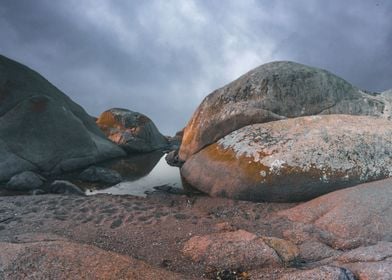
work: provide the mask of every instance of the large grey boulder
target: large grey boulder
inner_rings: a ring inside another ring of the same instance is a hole
[[[102,113],[97,121],[98,125],[106,135],[110,139],[119,145],[129,153],[138,152],[149,152],[160,149],[167,148],[169,145],[168,139],[161,134],[150,118],[140,113],[128,110],[129,109],[113,108]]]
[[[182,142],[179,153],[179,158],[184,161],[197,152],[231,132],[247,125],[303,116],[323,114],[341,114],[383,116],[389,117],[391,111],[385,110],[389,105],[380,94],[371,94],[360,90],[341,78],[327,71],[288,61],[279,61],[265,64],[247,73],[236,80],[221,88],[216,90],[206,97],[200,105],[185,128]]]
[[[237,130],[227,135],[215,143],[210,145],[189,158],[181,168],[181,173],[187,182],[198,189],[213,196],[220,196],[238,199],[260,201],[278,201],[283,202],[304,201],[338,189],[385,178],[392,176],[392,122],[386,119],[368,116],[330,115],[303,117],[250,125]]]
[[[23,65],[0,55],[0,155],[0,181],[4,181],[16,174],[26,170],[39,171],[43,173],[57,173],[87,166],[103,160],[126,155],[123,150],[108,140],[91,118],[82,108],[36,72]]]

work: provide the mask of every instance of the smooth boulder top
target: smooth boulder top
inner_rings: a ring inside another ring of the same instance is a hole
[[[5,181],[16,174],[28,170],[49,174],[72,170],[93,164],[100,161],[125,155],[123,150],[108,140],[91,118],[83,109],[36,72],[21,64],[0,55],[0,155],[0,181]]]
[[[159,131],[151,119],[144,115],[127,109],[117,108],[112,108],[102,113],[99,117],[96,122],[109,139],[118,144],[128,152],[148,152],[164,148],[168,146],[168,140]]]
[[[289,119],[260,124],[249,125],[233,132],[189,158],[181,168],[181,173],[187,182],[196,188],[213,196],[219,196],[245,200],[287,202],[304,201],[338,189],[355,185],[361,183],[385,178],[392,176],[392,122],[381,118],[366,116],[334,115],[324,115]]]
[[[184,135],[179,154],[180,159],[185,161],[192,155],[231,132],[247,125],[251,124],[310,115],[331,114],[374,115],[372,116],[391,115],[389,110],[384,111],[387,101],[379,94],[372,94],[360,90],[341,78],[325,70],[287,61],[279,61],[265,64],[247,73],[236,80],[221,88],[216,90],[206,97],[196,110],[184,131]]]

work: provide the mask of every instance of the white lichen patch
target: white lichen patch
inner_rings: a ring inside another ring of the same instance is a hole
[[[245,157],[247,162],[260,163],[260,170],[269,169],[271,175],[279,175],[282,169],[290,168],[299,172],[320,172],[320,181],[327,183],[337,176],[345,181],[357,179],[364,182],[374,178],[392,176],[392,122],[381,118],[361,116],[335,115],[323,115],[314,117],[302,117],[246,126],[229,134],[217,142],[222,149],[232,149],[238,159]]]

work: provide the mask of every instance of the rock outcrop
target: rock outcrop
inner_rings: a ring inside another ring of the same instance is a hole
[[[220,196],[238,199],[261,201],[304,201],[338,189],[355,185],[361,183],[385,178],[392,175],[392,122],[385,119],[366,116],[332,115],[322,115],[289,119],[260,124],[249,125],[233,132],[189,158],[182,167],[181,172],[185,179],[196,188],[213,196]]]
[[[372,244],[381,241],[392,241],[392,178],[364,184],[330,193],[295,207],[280,212],[279,215],[287,217],[292,221],[301,224],[300,228],[306,228],[302,225],[311,225],[313,229],[309,231],[314,232],[320,231],[320,238],[331,246],[338,249],[349,249],[368,244]]]
[[[57,173],[83,167],[107,159],[125,155],[123,150],[108,140],[96,125],[93,120],[82,108],[36,72],[22,65],[3,56],[0,56],[0,155],[0,181],[5,181],[14,175],[27,170],[45,173]]]
[[[131,257],[108,251],[105,251],[95,246],[76,243],[65,240],[53,240],[53,237],[46,240],[22,243],[16,243],[0,242],[0,278],[5,279],[112,279],[185,279],[181,275],[152,266],[144,262]]]
[[[196,236],[187,241],[183,249],[183,253],[194,261],[203,263],[203,265],[217,269],[249,269],[268,266],[277,267],[281,266],[282,263],[276,251],[265,243],[262,238],[258,238],[255,234],[242,230],[237,231],[212,234],[204,236]]]
[[[114,108],[106,111],[101,114],[97,121],[98,125],[106,135],[110,139],[119,145],[129,153],[140,152],[149,152],[160,149],[164,149],[169,145],[168,141],[158,130],[154,123],[146,116],[140,113],[131,111],[126,109]]]
[[[227,85],[213,92],[204,99],[185,128],[182,143],[179,154],[180,159],[185,161],[192,155],[233,131],[250,124],[261,123],[287,118],[323,114],[342,114],[384,116],[389,117],[390,111],[385,109],[389,106],[380,94],[372,94],[359,90],[346,81],[324,70],[286,61],[265,64],[249,72]]]

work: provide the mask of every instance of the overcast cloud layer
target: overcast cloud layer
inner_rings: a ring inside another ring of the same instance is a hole
[[[53,1],[49,0],[2,0],[0,4],[0,53],[23,63],[39,72],[93,115],[112,107],[122,107],[144,113],[153,119],[163,133],[172,134],[183,127],[204,96],[258,65],[275,60],[291,60],[329,70],[362,88],[374,91],[382,91],[392,87],[392,1],[384,0],[372,1],[310,0],[294,1],[194,0],[129,1],[81,0]]]

